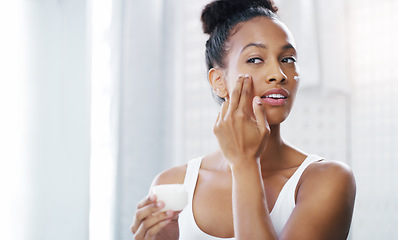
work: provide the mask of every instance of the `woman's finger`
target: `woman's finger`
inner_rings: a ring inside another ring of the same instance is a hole
[[[239,103],[239,107],[242,111],[243,112],[249,114],[252,110],[252,102],[253,98],[252,85],[253,87],[251,76],[247,75],[246,74],[243,80],[243,85],[242,89]]]
[[[152,194],[150,195],[149,195],[145,198],[140,201],[137,205],[137,209],[141,208],[151,203],[157,202],[156,201],[156,197],[157,199],[156,195]]]
[[[171,219],[167,219],[163,221],[154,226],[150,229],[147,232],[146,237],[149,239],[155,239],[156,235],[158,232],[169,224],[170,224],[172,220]]]
[[[220,117],[219,121],[223,121],[224,120],[229,108],[229,104],[230,105],[228,101],[227,101],[223,102],[223,103],[221,107],[220,113]]]
[[[163,212],[159,214],[153,215],[150,216],[141,223],[138,230],[136,231],[135,235],[135,239],[151,239],[156,236],[157,233],[172,220],[173,212],[171,211],[166,211],[168,212]]]
[[[138,230],[143,221],[149,216],[154,214],[154,213],[158,212],[164,207],[164,203],[162,202],[157,202],[155,203],[151,203],[147,205],[137,209],[133,222],[131,226],[131,230],[134,234]]]
[[[156,195],[153,194],[149,195],[140,201],[137,205],[137,211],[134,217],[133,222],[130,228],[132,232],[138,231],[137,230],[143,218],[147,215],[150,208],[144,208],[144,207],[149,205],[152,204],[152,206],[157,206],[155,205],[156,201]]]
[[[230,102],[226,101],[222,103],[221,108],[219,113],[215,124],[213,130],[213,131],[217,136],[218,130],[224,120],[226,115],[228,111],[229,103]]]
[[[253,110],[255,118],[259,131],[261,134],[265,134],[269,131],[269,127],[268,123],[266,119],[266,115],[265,110],[262,104],[261,98],[259,96],[255,96],[252,102]]]
[[[148,239],[152,240],[156,239],[156,237],[157,233],[169,224],[170,224],[172,220],[170,219],[168,219],[161,222],[156,225],[155,225],[150,229],[146,232],[145,239]]]
[[[235,111],[238,107],[240,99],[242,87],[243,85],[243,76],[239,76],[235,86],[230,97],[230,101],[229,108],[230,111]]]

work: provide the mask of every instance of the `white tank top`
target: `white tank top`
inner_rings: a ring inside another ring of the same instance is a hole
[[[180,214],[179,217],[180,240],[219,240],[236,239],[234,238],[220,238],[212,236],[202,231],[196,224],[193,214],[192,203],[202,159],[202,157],[191,160],[188,162],[184,184],[188,194],[188,204]],[[309,164],[324,159],[315,155],[309,155],[289,179],[285,184],[280,192],[270,215],[272,222],[278,236],[280,235],[295,206],[295,192],[297,184],[302,174]]]

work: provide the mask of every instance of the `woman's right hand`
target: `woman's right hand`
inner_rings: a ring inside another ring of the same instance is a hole
[[[240,163],[247,164],[249,160],[254,160],[258,161],[264,150],[270,134],[270,129],[267,121],[264,107],[259,96],[255,96],[254,93],[252,78],[250,75],[240,75],[237,80],[234,88],[231,94],[230,101],[226,101],[222,104],[221,109],[214,127],[214,132],[217,138],[221,150],[224,156],[228,161],[231,167]]]
[[[177,240],[179,237],[178,220],[178,216],[179,212],[174,212],[170,210],[165,212],[160,211],[164,207],[164,203],[160,201],[156,201],[156,195],[152,194],[147,197],[140,202],[137,206],[137,208],[133,222],[131,226],[131,230],[136,240]]]

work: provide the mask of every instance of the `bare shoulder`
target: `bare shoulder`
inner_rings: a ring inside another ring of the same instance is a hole
[[[311,163],[303,173],[297,186],[296,199],[296,206],[285,228],[282,239],[299,239],[304,239],[308,240],[317,239],[346,239],[350,228],[356,193],[356,185],[354,176],[352,171],[345,163],[334,161],[323,161]],[[306,227],[303,227],[303,222],[306,222]]]
[[[184,182],[186,171],[187,165],[185,164],[186,165],[177,166],[166,170],[158,174],[154,179],[152,183],[152,186],[163,184],[183,184]]]
[[[321,161],[310,164],[304,172],[300,180],[300,185],[310,185],[314,187],[319,185],[324,187],[326,185],[330,187],[342,188],[346,188],[349,190],[355,191],[355,186],[356,186],[354,174],[348,165],[342,162],[336,161]]]

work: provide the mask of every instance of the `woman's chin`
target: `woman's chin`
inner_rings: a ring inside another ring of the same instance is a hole
[[[290,112],[284,111],[272,110],[268,110],[270,111],[266,111],[267,121],[270,126],[277,125],[278,125],[285,121],[289,115]]]

